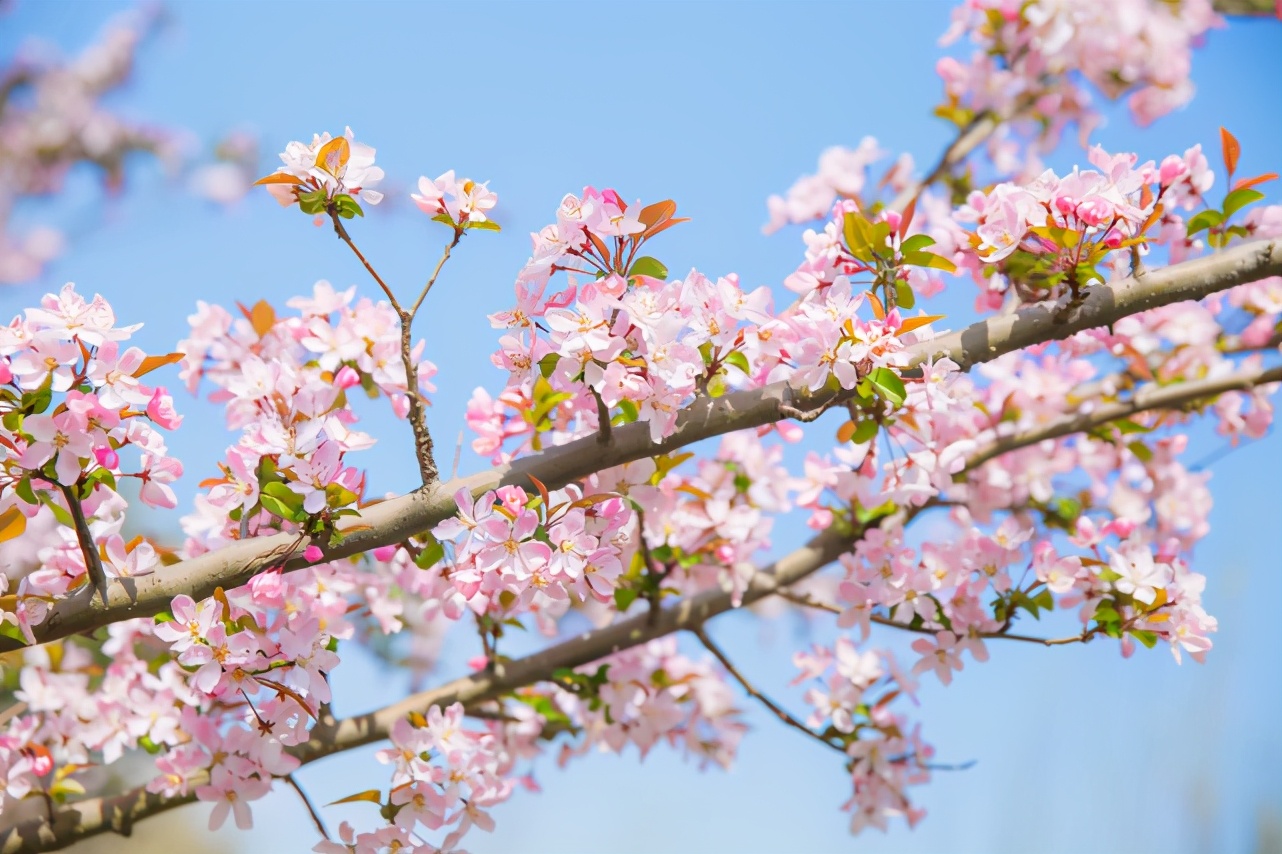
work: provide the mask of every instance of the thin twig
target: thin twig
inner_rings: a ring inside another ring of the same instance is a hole
[[[925,189],[937,181],[963,161],[998,129],[1005,120],[989,111],[982,111],[969,124],[961,128],[951,144],[947,147],[929,173],[921,181],[915,182],[900,192],[889,207],[901,214],[906,210],[910,202],[914,199]]]
[[[700,641],[717,659],[728,673],[738,682],[749,695],[763,704],[783,722],[830,748],[844,755],[846,752],[844,748],[828,740],[794,717],[784,709],[752,685],[736,667],[722,650],[714,643],[701,626],[695,626],[692,631]]]
[[[393,292],[354,243],[342,222],[340,217],[336,210],[330,210],[329,212],[336,235],[347,244],[369,273],[382,289],[393,308],[399,314],[404,313]]]
[[[300,797],[310,815],[312,820],[323,839],[327,841],[332,841],[324,823],[317,810],[306,793],[293,775],[289,773],[284,778]]]
[[[400,311],[401,331],[401,356],[406,377],[408,408],[407,416],[414,436],[416,454],[423,486],[429,486],[439,480],[439,473],[434,459],[432,438],[427,426],[425,408],[418,386],[418,372],[412,353],[411,314]]]
[[[100,595],[104,607],[106,607],[108,594],[106,575],[100,559],[99,553],[79,499],[76,495],[73,487],[59,484],[73,520],[78,542],[84,558],[87,574],[91,583]]]
[[[450,257],[452,249],[458,244],[464,232],[462,228],[456,227],[453,239],[445,248],[441,257],[423,289],[409,311],[411,320],[415,317],[419,309],[438,277],[444,265]]]
[[[1001,632],[977,632],[973,636],[985,639],[1001,639],[1032,643],[1044,646],[1054,646],[1089,642],[1095,633],[1085,630],[1077,635],[1051,639]],[[774,595],[799,605],[835,614],[842,614],[844,610],[837,606],[816,600],[804,594],[782,588],[774,591]],[[870,622],[888,627],[926,635],[936,635],[943,628],[916,627],[877,615],[869,615]]]
[[[598,441],[602,444],[608,444],[611,436],[611,424],[609,412],[609,408],[605,403],[600,394],[594,389],[590,389],[596,403],[598,422]]]

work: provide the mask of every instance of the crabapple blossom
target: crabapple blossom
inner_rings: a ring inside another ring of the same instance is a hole
[[[362,430],[358,389],[412,424],[421,472],[435,472],[424,416],[437,370],[411,332],[416,304],[375,274],[377,288],[324,282],[278,306],[197,304],[175,353],[144,353],[101,296],[88,301],[70,284],[0,329],[0,543],[15,543],[0,576],[0,636],[17,651],[13,701],[0,728],[0,811],[91,808],[107,768],[131,753],[152,756],[138,803],[204,802],[210,828],[253,825],[255,804],[313,759],[382,739],[383,784],[342,799],[370,814],[316,845],[316,852],[455,851],[554,756],[564,765],[591,751],[645,755],[666,745],[706,765],[729,769],[748,730],[741,706],[754,700],[842,758],[852,832],[924,818],[908,793],[935,773],[934,751],[904,711],[922,678],[948,685],[1003,640],[1065,645],[1109,638],[1124,657],[1163,641],[1176,659],[1205,660],[1219,623],[1202,607],[1207,578],[1194,570],[1193,549],[1209,534],[1210,474],[1189,455],[1199,415],[1234,442],[1267,436],[1273,420],[1282,301],[1273,249],[1248,257],[1238,244],[1282,235],[1278,206],[1258,206],[1271,175],[1237,178],[1239,142],[1222,132],[1223,173],[1197,144],[1178,154],[1086,151],[1085,164],[1056,172],[1039,161],[1068,124],[1094,126],[1084,79],[1148,120],[1188,100],[1188,49],[1217,19],[1207,3],[972,3],[958,9],[950,39],[969,34],[979,53],[939,63],[947,99],[939,115],[988,139],[995,181],[982,185],[956,148],[921,185],[905,153],[878,180],[869,167],[887,155],[873,139],[822,153],[817,173],[767,204],[771,224],[823,220],[801,236],[796,267],[776,287],[694,269],[673,275],[659,258],[678,206],[590,186],[561,198],[517,274],[511,307],[492,313],[494,384],[474,391],[465,411],[473,449],[496,468],[466,480],[429,476],[411,497],[375,492],[379,475],[356,465],[375,438]],[[380,199],[374,150],[347,133],[287,144],[279,171],[259,182],[282,204],[327,217],[370,272],[376,269],[343,224]],[[183,467],[165,445],[184,420],[151,373],[181,361],[179,380],[221,407],[234,438],[200,483],[175,548],[132,531],[121,479],[136,478],[140,502],[173,510]],[[703,626],[724,611],[752,608],[764,620],[789,609],[809,615],[794,697],[769,701],[710,639]],[[338,719],[333,674],[356,644],[405,669],[424,694],[356,718]],[[494,230],[495,191],[451,172],[418,181],[415,205],[453,230],[452,251],[468,229]],[[930,301],[961,278],[977,289],[976,324],[953,336]],[[1208,279],[1200,300],[1176,303],[1147,289],[1145,265],[1163,263],[1170,287]],[[473,673],[429,688],[440,655],[466,643]],[[1023,634],[1055,610],[1077,623],[1067,638]],[[885,633],[910,632],[906,661],[872,644]],[[793,513],[816,537],[779,555]],[[1232,272],[1203,275],[1229,252]],[[1110,9],[1117,27],[1095,35]],[[519,658],[520,643],[548,644]]]

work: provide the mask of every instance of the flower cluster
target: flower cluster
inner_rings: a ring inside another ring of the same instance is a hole
[[[62,62],[45,46],[30,44],[21,49],[9,67],[0,69],[0,284],[24,283],[37,278],[45,264],[61,252],[64,236],[49,226],[39,226],[21,235],[9,229],[9,218],[18,202],[27,197],[52,195],[61,189],[69,172],[78,164],[90,163],[102,170],[107,188],[115,190],[123,184],[127,155],[145,151],[171,163],[178,157],[177,135],[136,124],[105,108],[99,100],[128,79],[139,44],[150,25],[150,16],[132,13],[117,17],[97,40],[74,59]]]
[[[911,827],[926,814],[911,804],[905,792],[908,786],[930,782],[929,760],[935,751],[921,740],[919,725],[910,729],[905,718],[891,709],[894,701],[903,695],[914,696],[915,681],[900,671],[892,653],[874,650],[861,652],[848,638],[840,637],[832,647],[817,646],[793,656],[800,674],[793,682],[811,685],[804,697],[813,710],[806,723],[824,740],[842,749],[849,756],[848,768],[852,778],[852,796],[842,808],[851,813],[851,833],[857,833],[869,826],[885,830],[891,819],[903,817]]]
[[[488,182],[479,184],[469,179],[457,179],[452,169],[433,180],[421,176],[418,183],[419,193],[411,194],[411,198],[422,211],[445,223],[458,229],[479,228],[498,230],[498,226],[489,219],[487,214],[497,203],[497,194],[488,189]]]
[[[499,726],[478,730],[465,728],[463,706],[457,703],[444,710],[433,705],[424,716],[416,713],[395,723],[390,734],[391,748],[378,752],[378,760],[393,767],[388,809],[390,828],[359,835],[347,830],[343,835],[351,837],[348,846],[325,842],[313,849],[324,854],[385,847],[395,842],[416,851],[436,851],[434,847],[410,843],[421,838],[419,834],[450,828],[439,850],[450,852],[473,826],[489,832],[495,823],[486,810],[508,799],[516,785],[511,773],[518,754],[511,749]]]
[[[839,199],[861,201],[869,182],[868,170],[871,164],[885,157],[887,153],[879,147],[874,137],[864,137],[856,149],[835,146],[827,149],[820,155],[817,172],[798,179],[784,196],[773,195],[766,199],[770,220],[762,231],[769,234],[790,223],[802,223],[826,217]],[[906,153],[901,155],[878,183],[878,188],[886,187],[897,193],[909,186],[914,164],[912,156]]]
[[[148,788],[169,795],[194,790],[198,798],[217,804],[209,822],[212,829],[221,824],[230,807],[240,828],[250,824],[249,802],[268,793],[272,780],[297,768],[298,761],[282,749],[305,742],[322,704],[331,701],[328,673],[338,664],[337,641],[353,634],[346,616],[351,585],[333,571],[320,567],[287,578],[273,572],[258,576],[246,587],[198,602],[184,595],[176,598],[169,613],[161,615],[150,633],[165,644],[191,695],[172,748],[157,759],[158,776]]]
[[[710,763],[729,769],[746,728],[739,718],[732,691],[710,662],[697,662],[679,653],[675,638],[667,637],[633,648],[572,672],[561,672],[555,702],[569,721],[584,731],[578,745],[563,745],[560,762],[593,749],[620,753],[630,744],[635,744],[643,758],[660,741],[681,747],[684,754],[699,757],[701,767]]]
[[[936,65],[948,97],[946,111],[960,123],[986,110],[1005,117],[1033,115],[1045,121],[1041,133],[1051,148],[1063,127],[1073,121],[1088,130],[1097,120],[1090,109],[1090,97],[1069,72],[1079,74],[1111,99],[1129,95],[1127,102],[1135,119],[1144,125],[1188,102],[1195,91],[1190,81],[1191,51],[1209,29],[1223,24],[1208,0],[1181,0],[1172,4],[1153,0],[1039,0],[1027,4],[1002,0],[969,0],[955,9],[952,26],[943,39],[945,45],[965,35],[978,47],[967,62],[946,56]]]
[[[453,586],[456,596],[478,614],[487,614],[501,619],[514,614],[533,612],[547,620],[562,615],[572,600],[611,602],[622,567],[620,556],[632,519],[631,509],[621,496],[602,494],[584,497],[577,486],[531,496],[519,487],[506,487],[486,492],[474,500],[465,488],[455,495],[459,515],[439,524],[432,533],[440,540],[453,543],[453,558],[443,575]]]
[[[240,319],[223,309],[201,302],[191,319],[192,335],[179,345],[185,354],[182,376],[193,391],[203,378],[218,387],[211,397],[226,406],[228,426],[243,431],[238,443],[228,450],[220,477],[204,482],[210,493],[197,500],[196,513],[183,522],[191,535],[186,553],[199,553],[233,539],[322,518],[323,528],[356,505],[363,489],[363,474],[346,465],[346,453],[371,447],[373,438],[353,428],[357,416],[349,406],[348,392],[358,389],[388,397],[396,414],[404,417],[409,407],[405,368],[401,356],[398,318],[390,305],[355,296],[355,287],[338,292],[326,282],[318,282],[311,297],[296,297],[287,303],[298,315],[279,317],[265,301],[241,310]],[[436,366],[421,358],[422,342],[414,350],[420,394],[435,390],[430,381]]]
[[[256,182],[265,187],[284,208],[297,204],[305,214],[318,215],[331,211],[348,219],[363,214],[356,197],[374,206],[382,200],[384,194],[370,187],[384,178],[383,168],[374,165],[375,148],[356,142],[350,126],[341,137],[333,137],[328,133],[314,135],[311,144],[293,140],[280,155],[283,167]]]
[[[562,763],[591,750],[647,754],[661,743],[727,768],[746,729],[722,667],[684,655],[667,629],[691,627],[750,696],[762,698],[699,627],[710,615],[757,600],[773,581],[776,600],[830,615],[852,635],[795,655],[809,713],[804,724],[767,700],[773,711],[842,755],[851,779],[851,830],[921,819],[906,790],[930,779],[932,750],[895,704],[929,674],[945,685],[999,640],[1060,644],[1112,637],[1127,656],[1140,644],[1203,660],[1216,630],[1189,555],[1209,529],[1209,474],[1184,461],[1195,411],[1211,411],[1230,440],[1265,435],[1272,422],[1282,279],[1262,279],[1194,304],[1168,305],[1011,353],[925,344],[941,316],[911,313],[961,267],[981,285],[980,313],[1063,296],[1055,311],[1079,309],[1082,289],[1140,266],[1151,244],[1177,258],[1282,231],[1282,207],[1252,207],[1269,175],[1233,181],[1240,146],[1223,130],[1226,196],[1217,206],[1207,196],[1216,181],[1200,146],[1157,163],[1091,149],[1091,167],[978,189],[948,158],[939,171],[965,206],[919,191],[902,156],[877,186],[867,169],[881,154],[873,140],[823,153],[818,173],[770,203],[772,224],[828,216],[805,236],[805,259],[783,283],[796,297],[780,311],[767,287],[745,289],[736,275],[674,277],[650,252],[651,240],[681,221],[671,200],[642,206],[607,188],[566,196],[516,279],[516,307],[493,315],[503,388],[474,393],[467,414],[476,449],[504,467],[458,491],[444,521],[422,410],[434,371],[409,327],[437,274],[407,312],[378,275],[387,303],[319,283],[283,317],[264,301],[232,312],[200,302],[180,354],[146,357],[100,298],[87,302],[69,286],[0,330],[0,538],[24,547],[0,581],[1,635],[33,641],[49,606],[76,615],[71,596],[91,581],[107,604],[107,581],[225,549],[251,554],[250,538],[281,534],[245,562],[216,576],[193,572],[196,595],[177,595],[159,615],[24,651],[13,706],[0,730],[0,811],[39,796],[53,808],[96,785],[91,771],[135,750],[156,755],[150,794],[210,803],[209,825],[251,826],[253,804],[304,762],[354,743],[327,715],[340,648],[360,641],[424,675],[452,626],[472,617],[481,643],[460,702],[443,709],[438,694],[369,717],[389,742],[390,786],[342,799],[376,804],[383,822],[370,831],[345,825],[316,852],[452,851],[528,778],[517,769],[557,739]],[[1064,72],[1074,62],[1112,95],[1138,88],[1133,107],[1147,117],[1184,98],[1186,46],[1215,20],[1202,0],[1165,9],[1124,1],[1126,45],[1084,35],[1102,6],[973,1],[956,18],[982,45],[973,65],[941,64],[952,99],[942,112],[968,128],[979,112],[1044,117],[1046,134],[1087,118],[1085,97]],[[121,478],[136,478],[142,502],[171,509],[180,468],[158,432],[179,425],[168,393],[140,381],[151,370],[179,360],[190,391],[208,381],[238,437],[182,522],[187,540],[175,553],[125,533]],[[337,234],[357,249],[341,220],[360,216],[383,172],[350,132],[287,145],[283,168],[261,181],[282,204],[333,219]],[[387,400],[414,428],[424,490],[406,501],[437,515],[415,527],[385,527],[348,455],[371,446],[352,406],[356,390]],[[495,193],[452,172],[421,181],[413,201],[460,240],[468,229],[494,230]],[[832,411],[837,441],[828,454],[808,452],[798,474],[784,463],[804,424]],[[783,514],[797,507],[818,539],[760,571]],[[566,646],[514,664],[504,633],[534,627]],[[1081,628],[1067,639],[1020,635],[1029,620],[1055,610],[1075,613]],[[911,633],[911,661],[860,646],[877,626]],[[1238,391],[1221,395],[1195,386],[1227,377]],[[516,457],[577,441],[538,460],[506,467]],[[706,448],[683,450],[693,438],[731,431]],[[341,558],[366,536],[384,545]],[[924,517],[933,525],[924,539],[908,529]],[[910,200],[883,205],[883,188]],[[608,629],[579,636],[584,620]],[[538,670],[548,657],[572,666]]]
[[[29,524],[46,535],[27,539],[23,564],[36,557],[37,563],[19,584],[18,597],[24,604],[16,616],[7,611],[2,622],[15,618],[24,629],[43,612],[42,597],[62,595],[91,580],[102,590],[106,581],[94,577],[99,568],[108,576],[137,576],[152,572],[160,561],[153,546],[142,538],[126,542],[121,535],[127,503],[114,490],[124,477],[139,481],[139,499],[152,507],[173,508],[177,501],[169,484],[182,474],[182,463],[169,456],[160,429],[170,430],[182,423],[165,388],[147,386],[138,378],[178,356],[147,357],[141,349],[122,345],[139,326],[116,326],[114,311],[100,295],[88,302],[69,283],[56,295],[46,295],[38,309],[31,309],[0,330],[0,505],[7,520],[6,539],[21,534]]]

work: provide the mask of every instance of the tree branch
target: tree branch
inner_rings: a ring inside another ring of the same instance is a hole
[[[1008,118],[1002,118],[989,111],[984,111],[977,115],[965,128],[961,129],[953,141],[945,150],[931,171],[922,179],[907,187],[897,195],[889,207],[902,214],[911,202],[926,188],[933,184],[967,158],[974,150],[985,142]]]
[[[336,209],[331,209],[329,213],[336,235],[345,242],[386,295],[393,309],[400,315],[404,313],[394,293],[377,272],[355,244],[346,229]]]
[[[59,485],[73,521],[78,543],[85,563],[86,573],[92,588],[98,592],[104,607],[108,602],[108,588],[106,574],[101,562],[97,544],[90,529],[81,504],[73,486]]]
[[[1228,392],[1247,390],[1257,386],[1282,382],[1282,366],[1263,370],[1238,372],[1224,376],[1184,382],[1168,386],[1146,385],[1128,400],[1101,404],[1090,410],[1073,415],[1030,430],[999,438],[974,457],[967,460],[965,470],[972,470],[996,457],[1016,449],[1081,432],[1145,411],[1164,409],[1178,409],[1193,403]]]
[[[470,710],[523,686],[542,681],[558,668],[574,668],[680,630],[693,630],[712,618],[734,608],[730,592],[708,591],[659,611],[655,617],[647,613],[581,635],[527,657],[508,663],[501,674],[482,671],[418,694],[372,713],[339,720],[327,714],[313,727],[309,741],[290,750],[304,765],[337,753],[387,739],[393,724],[413,711],[424,713],[432,706],[446,707],[458,701]],[[26,820],[0,832],[0,854],[51,851],[108,831],[128,835],[136,821],[196,801],[194,793],[166,798],[139,787],[118,796],[90,798],[68,804],[57,813],[52,823],[43,818]],[[743,604],[756,602],[824,567],[849,547],[848,539],[827,531],[755,576],[743,594]],[[192,780],[189,790],[201,783]]]
[[[616,427],[605,444],[594,434],[471,476],[424,487],[404,496],[365,506],[359,516],[343,521],[344,541],[326,550],[321,561],[343,558],[402,541],[431,528],[457,511],[452,496],[461,488],[474,494],[508,484],[533,489],[532,476],[553,490],[609,467],[667,452],[710,437],[776,422],[785,417],[786,408],[807,409],[849,396],[850,392],[813,394],[779,381],[763,388],[735,392],[716,399],[700,398],[681,412],[674,435],[653,443],[646,422]],[[1132,313],[1197,298],[1282,272],[1282,239],[1241,245],[1213,255],[1088,289],[1080,304],[1070,309],[1067,299],[1027,307],[1012,315],[991,318],[909,347],[912,365],[947,357],[965,369],[1031,345],[1064,338],[1086,329],[1108,325]],[[110,591],[106,608],[81,601],[63,600],[51,605],[45,622],[32,628],[38,643],[75,634],[125,619],[151,616],[168,607],[173,598],[183,592],[197,599],[209,597],[219,585],[228,589],[243,584],[265,567],[277,564],[296,539],[294,534],[280,534],[238,542],[137,579],[133,599],[123,588]],[[0,652],[23,647],[22,643],[0,636]],[[288,571],[308,564],[298,556],[284,562]]]
[[[410,697],[376,712],[339,721],[324,710],[307,743],[290,751],[304,764],[386,738],[395,722],[413,711],[424,713],[428,708],[462,702],[472,714],[478,707],[518,688],[546,680],[557,668],[574,668],[677,631],[692,631],[742,686],[788,724],[837,749],[748,684],[702,629],[707,621],[734,608],[731,593],[709,590],[666,608],[639,615],[565,641],[533,655],[506,664],[502,673],[483,671]],[[194,795],[165,798],[139,788],[121,795],[76,801],[58,812],[52,825],[45,819],[32,819],[0,832],[0,853],[55,850],[92,835],[112,831],[127,835],[134,821],[195,801]],[[829,529],[753,576],[742,598],[745,606],[775,594],[804,606],[840,613],[840,609],[786,589],[836,560],[858,537],[844,537]],[[1125,413],[1108,407],[997,441],[967,463],[968,470],[1011,450],[1084,430],[1142,411],[1127,403]],[[1231,390],[1282,380],[1282,367],[1189,384],[1141,392],[1145,410],[1163,408]],[[1090,633],[1050,639],[990,631],[979,636],[1053,646],[1087,642]],[[875,614],[870,621],[887,627],[933,635],[937,629],[917,629]]]
[[[289,774],[283,778],[296,792],[306,808],[318,832],[323,840],[329,841],[331,838],[319,813],[309,797],[293,775]]]
[[[741,686],[749,695],[761,703],[787,725],[794,728],[829,748],[845,755],[845,751],[841,746],[830,741],[797,719],[767,696],[754,687],[736,667],[723,650],[713,642],[701,627],[692,631],[708,651],[720,662],[722,666]]]

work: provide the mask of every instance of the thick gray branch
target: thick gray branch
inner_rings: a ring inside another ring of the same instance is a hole
[[[478,673],[416,695],[369,714],[338,720],[326,715],[314,728],[308,742],[293,751],[304,764],[387,738],[394,723],[412,712],[425,713],[432,705],[447,706],[460,701],[472,712],[481,704],[522,687],[549,679],[555,669],[578,667],[677,631],[699,630],[707,621],[735,607],[730,593],[709,590],[656,613],[647,613],[567,639],[534,655],[505,664],[500,671]],[[58,813],[52,826],[42,819],[32,819],[0,832],[0,853],[55,850],[90,836],[110,831],[127,834],[135,821],[195,801],[192,795],[168,798],[150,794],[140,787],[122,795],[89,799],[68,805]],[[1001,438],[966,461],[968,470],[1013,450],[1090,429],[1144,411],[1178,407],[1231,391],[1282,381],[1282,366],[1260,371],[1243,371],[1223,377],[1141,390],[1131,401],[1101,405],[1089,412],[1070,416],[1051,424]],[[851,547],[853,538],[829,530],[755,575],[744,594],[743,604],[750,604],[780,592],[831,563]]]
[[[531,476],[553,490],[607,468],[674,450],[707,438],[783,420],[790,408],[811,409],[840,397],[829,393],[810,395],[781,382],[759,389],[735,392],[716,399],[701,398],[681,413],[675,434],[658,443],[650,440],[648,424],[636,423],[614,429],[606,444],[594,435],[543,451],[482,473],[437,484],[364,508],[360,517],[346,521],[344,542],[326,551],[324,560],[343,558],[407,540],[454,514],[453,494],[463,487],[475,493],[509,483],[532,488]],[[951,358],[964,369],[1031,345],[1064,338],[1082,330],[1108,325],[1136,312],[1205,296],[1282,272],[1282,239],[1245,244],[1209,257],[1189,261],[1107,285],[1091,287],[1080,305],[1070,307],[1066,300],[1031,306],[1009,316],[995,317],[912,346],[913,365],[931,358]],[[138,579],[131,589],[113,584],[106,608],[81,600],[63,600],[51,606],[46,620],[34,629],[37,643],[57,639],[130,618],[151,616],[168,607],[175,596],[185,593],[199,600],[211,595],[216,587],[234,588],[296,550],[297,538],[290,533],[241,541]],[[0,652],[21,647],[20,643],[0,637]],[[307,565],[295,556],[285,562],[289,570]]]

